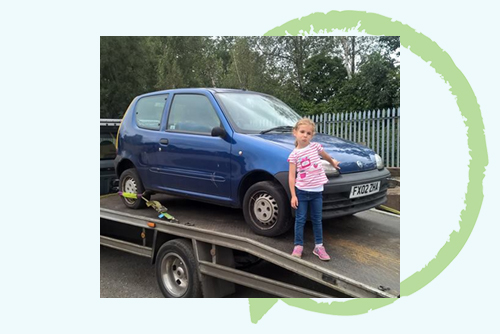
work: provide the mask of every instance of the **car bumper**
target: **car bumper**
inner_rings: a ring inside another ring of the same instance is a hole
[[[373,170],[364,172],[345,174],[335,177],[329,178],[329,182],[324,185],[323,200],[323,218],[327,219],[347,215],[366,210],[379,206],[387,201],[388,178],[390,177],[390,172],[385,168],[381,170]],[[349,198],[352,186],[373,182],[380,181],[380,189],[377,193],[357,198]],[[288,183],[288,172],[277,173],[276,177],[286,190],[290,198],[290,193]]]

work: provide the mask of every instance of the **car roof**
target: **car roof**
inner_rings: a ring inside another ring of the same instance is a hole
[[[162,94],[173,93],[194,93],[205,92],[207,91],[212,93],[239,92],[244,92],[258,94],[264,94],[258,92],[250,91],[243,89],[216,88],[177,88],[175,89],[171,89],[152,92],[151,92],[137,96],[142,97],[146,96]]]

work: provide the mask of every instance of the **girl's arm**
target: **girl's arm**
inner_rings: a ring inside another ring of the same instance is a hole
[[[320,152],[320,154],[323,158],[324,159],[330,163],[334,168],[339,169],[341,168],[339,166],[340,162],[336,160],[331,158],[328,153],[327,154],[324,150]]]
[[[296,172],[296,165],[292,163],[289,163],[289,185],[291,196],[291,204],[292,208],[297,209],[298,203],[298,201],[295,190]]]

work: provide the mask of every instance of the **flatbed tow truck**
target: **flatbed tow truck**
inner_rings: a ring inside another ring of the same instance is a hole
[[[293,245],[293,231],[278,237],[265,237],[254,234],[244,221],[241,210],[222,207],[167,195],[155,195],[150,199],[160,202],[176,220],[159,218],[158,213],[150,208],[135,210],[126,208],[118,194],[101,195],[100,204],[100,244],[105,246],[150,258],[155,267],[157,281],[164,297],[225,297],[235,292],[235,283],[280,297],[309,298],[353,298],[397,298],[400,293],[400,249],[399,216],[371,210],[344,217],[337,218],[323,223],[324,244],[332,259],[327,262],[320,261],[312,252],[313,241],[311,228],[306,227],[304,253],[301,260],[290,255]],[[244,260],[252,261],[256,259],[264,260],[289,271],[291,276],[298,276],[320,288],[310,288],[311,284],[300,284],[273,277],[272,273],[256,274],[244,268]]]

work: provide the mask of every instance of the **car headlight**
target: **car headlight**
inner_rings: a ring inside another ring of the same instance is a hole
[[[327,175],[327,177],[335,176],[339,176],[340,174],[338,170],[332,166],[329,162],[325,160],[321,160],[322,165],[326,175]]]
[[[384,164],[382,158],[377,154],[375,154],[375,157],[377,169],[381,170],[382,169],[384,168]]]

